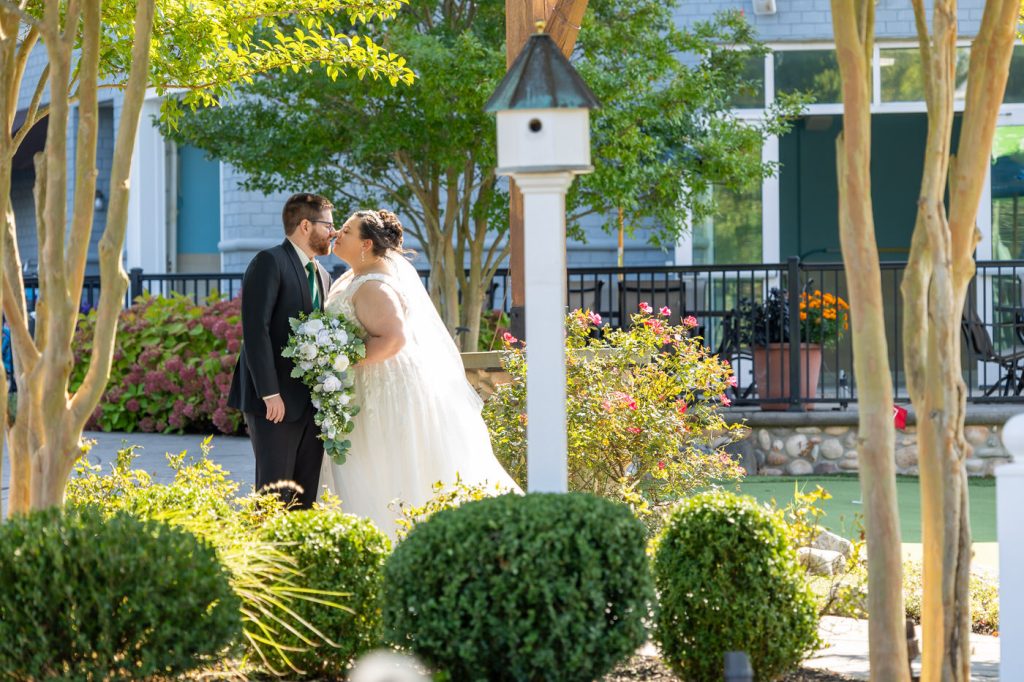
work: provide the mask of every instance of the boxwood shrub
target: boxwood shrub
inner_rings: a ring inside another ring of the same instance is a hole
[[[106,520],[98,509],[88,508],[64,512],[54,509],[17,517],[0,526],[0,679],[140,680],[156,675],[169,676],[197,667],[205,657],[216,655],[240,636],[239,603],[211,546],[189,533],[161,522],[140,520],[119,512]]]
[[[313,676],[342,676],[354,658],[379,645],[381,641],[381,610],[380,601],[384,562],[390,551],[390,540],[368,520],[330,509],[316,509],[294,512],[274,518],[264,527],[263,538],[274,543],[294,559],[299,573],[292,581],[300,588],[313,591],[310,596],[339,605],[333,606],[310,599],[295,599],[288,606],[327,639],[313,648],[285,630],[280,631],[277,640],[280,645],[298,649],[285,653],[296,667]]]
[[[666,663],[684,680],[700,681],[721,679],[725,651],[747,651],[758,681],[771,681],[795,666],[818,644],[816,603],[803,570],[799,565],[782,516],[759,505],[754,498],[713,490],[682,501],[673,511],[657,541],[653,572],[660,601],[655,634]]]
[[[386,636],[396,645],[409,648],[431,666],[455,680],[512,680],[587,681],[599,679],[646,641],[645,620],[653,595],[645,544],[645,529],[626,506],[585,493],[509,495],[469,502],[456,509],[445,510],[416,525],[387,561],[385,573],[384,623]]]

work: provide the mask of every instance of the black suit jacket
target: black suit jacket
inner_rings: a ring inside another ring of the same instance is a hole
[[[285,421],[295,421],[301,417],[310,403],[310,389],[298,379],[290,377],[293,367],[291,359],[282,357],[281,353],[291,333],[289,318],[297,317],[300,312],[310,313],[313,309],[306,272],[293,245],[286,239],[282,244],[259,252],[249,265],[243,278],[241,309],[243,340],[240,356],[236,366],[228,399],[229,407],[261,416],[266,416],[265,396],[280,394],[285,404]],[[319,306],[322,310],[331,279],[325,269],[317,262],[319,297]]]

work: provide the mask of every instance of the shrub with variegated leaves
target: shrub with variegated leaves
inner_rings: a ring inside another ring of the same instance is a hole
[[[743,471],[722,448],[737,438],[740,426],[726,424],[719,407],[729,404],[726,390],[735,383],[730,365],[714,356],[693,333],[698,321],[688,316],[678,327],[668,324],[669,309],[654,310],[644,302],[629,329],[619,330],[604,326],[599,315],[590,311],[575,310],[567,318],[566,352],[569,485],[572,490],[585,491],[628,502],[636,512],[656,526],[663,510],[677,499],[714,482],[737,479]],[[498,459],[524,488],[526,469],[526,355],[520,343],[506,335],[503,365],[513,382],[498,387],[483,409]]]

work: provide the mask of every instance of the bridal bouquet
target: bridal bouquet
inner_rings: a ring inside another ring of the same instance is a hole
[[[316,409],[315,422],[320,427],[326,453],[339,465],[343,463],[351,443],[344,436],[352,431],[359,406],[353,403],[353,379],[350,366],[365,356],[365,346],[356,327],[343,316],[316,311],[290,319],[292,333],[282,353],[283,357],[292,358],[295,366],[290,376],[299,378],[311,389],[313,405]]]

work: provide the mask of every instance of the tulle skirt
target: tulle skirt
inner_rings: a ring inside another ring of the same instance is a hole
[[[506,489],[522,492],[494,457],[486,425],[481,417],[478,400],[466,397],[470,391],[463,377],[445,377],[432,370],[429,358],[418,358],[414,349],[407,349],[383,362],[354,368],[355,398],[360,407],[350,439],[352,446],[343,465],[336,465],[325,456],[321,474],[321,487],[340,498],[343,511],[369,518],[383,531],[394,538],[400,516],[399,501],[408,506],[421,506],[432,497],[434,483],[451,484],[458,478],[470,485],[485,484],[494,492],[496,484]]]

